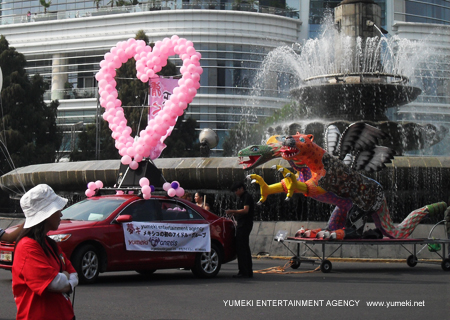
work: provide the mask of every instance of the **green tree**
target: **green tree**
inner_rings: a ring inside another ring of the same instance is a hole
[[[243,120],[228,132],[228,135],[223,144],[223,156],[235,156],[239,150],[252,144],[261,144],[265,133],[270,135],[276,132],[267,132],[267,127],[271,126],[275,124],[284,122],[288,119],[304,119],[308,117],[310,113],[308,109],[303,106],[296,103],[292,103],[284,106],[280,109],[274,112],[270,117],[260,118],[257,124],[250,124],[247,120]],[[294,134],[297,132],[292,132],[289,134]]]
[[[126,6],[139,4],[140,3],[136,0],[111,0],[111,1],[107,3],[112,5],[110,6],[113,7],[114,5],[114,4],[119,7],[122,6]]]
[[[40,5],[44,7],[44,13],[48,12],[47,11],[47,7],[48,8],[51,6],[52,2],[53,1],[40,0]]]
[[[263,119],[259,122],[263,126],[267,126],[286,121],[286,120],[291,119],[289,120],[296,119],[304,119],[312,116],[311,112],[307,108],[302,105],[298,105],[297,103],[293,102],[294,103],[287,104],[280,109],[275,111],[271,116]]]
[[[223,144],[223,156],[236,156],[239,150],[252,144],[260,144],[263,136],[263,126],[256,124],[251,124],[246,121],[247,120],[243,120],[230,130],[229,129],[228,135],[225,140]]]
[[[70,157],[70,161],[75,161],[96,160],[96,154],[95,150],[96,144],[96,130],[95,132],[96,127],[95,124],[90,124],[85,126],[78,136],[76,149],[71,152]],[[100,118],[99,142],[100,144],[99,160],[104,159],[121,159],[117,149],[115,147],[115,142],[111,135],[111,130],[110,130],[107,122]]]
[[[168,146],[163,151],[160,158],[170,158],[177,157],[175,158],[186,157],[196,157],[200,156],[200,144],[198,140],[198,135],[195,129],[199,127],[196,120],[191,118],[184,120],[184,115],[180,116],[182,117],[178,117],[177,122],[170,136],[166,138],[164,143]]]
[[[55,162],[56,152],[60,146],[62,138],[62,134],[56,125],[57,108],[60,102],[52,101],[48,106],[44,101],[43,95],[48,86],[40,75],[35,75],[29,79],[25,71],[26,60],[24,56],[11,47],[5,37],[0,36],[0,64],[3,74],[4,84],[1,92],[2,102],[2,109],[0,127],[1,151],[2,149],[0,166],[2,174],[12,170],[12,165],[19,167],[33,164]]]
[[[97,9],[99,9],[100,3],[101,2],[104,0],[93,0],[94,4],[95,4]]]

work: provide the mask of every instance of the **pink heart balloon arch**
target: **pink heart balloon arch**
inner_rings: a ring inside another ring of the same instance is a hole
[[[184,111],[195,96],[200,86],[200,76],[203,71],[200,65],[201,54],[195,50],[192,42],[174,35],[170,39],[166,38],[162,41],[157,41],[153,48],[147,46],[143,40],[128,39],[127,41],[120,42],[108,52],[100,63],[101,70],[95,75],[98,83],[100,98],[100,105],[106,109],[102,116],[109,124],[116,147],[122,157],[121,160],[122,164],[127,165],[133,170],[137,169],[143,158],[156,158],[160,154],[154,150],[159,147],[169,128],[175,125],[178,116],[183,115]],[[177,54],[184,61],[180,71],[182,76],[172,94],[162,110],[150,121],[145,129],[141,131],[136,139],[131,137],[132,129],[127,124],[121,100],[119,99],[115,81],[116,69],[133,57],[136,61],[137,78],[146,83],[149,79],[158,77],[157,73],[167,64],[168,57]]]

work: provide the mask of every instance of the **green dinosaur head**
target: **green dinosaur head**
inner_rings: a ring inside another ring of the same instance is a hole
[[[254,145],[247,147],[243,149],[238,152],[238,156],[240,159],[240,164],[244,164],[244,170],[248,170],[258,166],[274,158],[281,156],[279,152],[282,146],[282,142],[279,136],[273,136],[267,140],[267,144],[263,145]],[[250,159],[244,161],[243,157],[247,157]]]

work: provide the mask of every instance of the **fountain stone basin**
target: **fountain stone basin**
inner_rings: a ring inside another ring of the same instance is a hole
[[[302,104],[311,108],[315,114],[320,115],[323,119],[336,120],[360,121],[362,120],[379,121],[384,121],[388,120],[385,114],[386,109],[401,106],[416,99],[422,92],[420,88],[415,87],[402,84],[384,83],[366,83],[332,83],[307,85],[291,90],[291,95],[295,98]]]
[[[366,174],[370,177],[380,182],[384,188],[393,221],[400,222],[410,211],[431,203],[450,200],[450,157],[395,157],[392,163],[384,170],[375,174]],[[274,159],[251,171],[244,171],[235,157],[231,158],[176,158],[155,160],[155,164],[162,172],[167,181],[178,180],[184,189],[194,191],[203,190],[211,196],[215,207],[213,211],[219,213],[221,208],[228,208],[217,206],[225,196],[231,199],[227,206],[234,204],[234,194],[228,190],[235,181],[242,180],[250,173],[260,174],[269,184],[280,182],[280,173],[270,168],[274,165],[290,167],[288,163],[280,158]],[[26,166],[4,175],[0,179],[0,185],[3,191],[10,193],[12,198],[19,200],[22,186],[27,190],[40,183],[47,183],[58,193],[70,199],[76,195],[79,200],[83,198],[88,182],[102,180],[105,186],[111,187],[116,183],[120,166],[120,160],[100,160],[63,163],[50,163]],[[284,201],[284,195],[271,195],[263,206],[256,206],[259,213],[255,216],[255,220],[290,221],[294,220],[327,221],[331,209],[324,204],[296,194],[290,202]],[[259,199],[259,187],[247,180],[249,190],[253,195],[255,202]]]

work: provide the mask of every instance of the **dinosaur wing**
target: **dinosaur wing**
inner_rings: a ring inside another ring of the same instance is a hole
[[[325,133],[326,143],[326,149],[329,154],[336,156],[338,155],[338,150],[339,142],[341,135],[341,134],[338,128],[334,125],[329,125],[331,126],[328,126]]]
[[[385,163],[390,163],[394,157],[395,151],[387,147],[381,146],[376,146],[370,150],[366,150],[359,152],[356,157],[353,165],[356,170],[364,170],[368,172],[375,172],[379,171],[385,167]]]
[[[363,122],[356,122],[347,127],[341,137],[339,145],[339,157],[342,161],[348,153],[356,153],[367,150],[372,150],[376,145],[379,139],[383,139],[387,137],[385,133],[379,129],[369,125]]]

